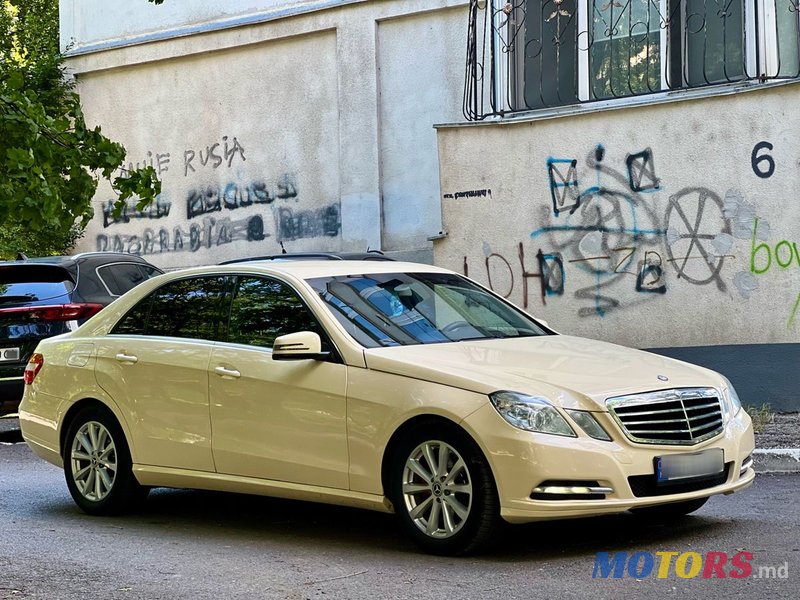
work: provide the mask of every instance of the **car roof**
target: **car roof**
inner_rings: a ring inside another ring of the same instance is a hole
[[[87,252],[66,256],[55,256],[33,257],[18,260],[0,261],[0,265],[25,265],[40,264],[55,265],[67,267],[80,263],[88,259],[107,259],[111,261],[145,263],[147,262],[142,257],[125,253],[103,252]]]
[[[218,266],[194,268],[171,272],[170,275],[182,274],[187,275],[194,274],[198,275],[216,273],[241,273],[284,274],[303,279],[338,276],[369,274],[413,272],[440,273],[448,273],[452,271],[426,264],[395,261],[365,260],[310,260],[288,261],[251,261]]]
[[[365,260],[392,261],[395,260],[378,251],[369,251],[367,252],[307,252],[287,253],[250,257],[228,260],[218,263],[221,265],[234,264],[246,262],[265,261],[314,260]]]

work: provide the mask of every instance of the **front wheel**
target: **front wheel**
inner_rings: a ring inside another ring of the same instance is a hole
[[[420,428],[405,437],[398,446],[392,465],[391,478],[392,483],[391,498],[402,525],[413,540],[426,551],[436,554],[457,555],[472,551],[485,544],[500,524],[499,503],[495,483],[489,466],[479,447],[465,434],[451,427],[432,425]]]
[[[75,502],[84,512],[94,515],[102,515],[119,513],[129,509],[144,499],[148,490],[137,482],[133,474],[130,453],[121,428],[113,415],[108,410],[93,406],[81,410],[72,421],[66,435],[63,458],[65,475],[69,490]]]

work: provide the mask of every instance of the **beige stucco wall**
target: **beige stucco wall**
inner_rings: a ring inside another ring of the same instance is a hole
[[[800,87],[793,84],[736,94],[513,123],[442,127],[438,131],[444,226],[449,235],[434,245],[435,264],[463,271],[546,320],[561,332],[595,337],[641,347],[798,341],[800,288],[800,204],[796,199],[800,184],[800,114],[796,110]],[[771,155],[775,171],[768,176],[769,160],[753,163],[751,153],[761,141],[772,145],[755,153]]]
[[[460,117],[467,15],[464,0],[386,0],[371,2],[343,2],[331,8],[245,25],[73,55],[67,65],[75,73],[88,122],[100,124],[105,134],[126,144],[130,165],[153,164],[163,181],[159,201],[141,213],[132,206],[122,218],[114,218],[106,207],[115,197],[108,183],[102,183],[94,200],[95,216],[76,250],[114,250],[143,254],[156,265],[169,269],[279,252],[282,241],[287,251],[361,251],[380,248],[401,257],[432,260],[430,237],[442,228],[435,123]],[[92,35],[100,39],[115,32],[95,23]],[[194,18],[194,3],[186,7],[187,22]],[[73,1],[74,10],[86,11]]]

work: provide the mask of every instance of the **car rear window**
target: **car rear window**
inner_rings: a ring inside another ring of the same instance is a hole
[[[68,271],[60,267],[36,265],[16,265],[12,267],[0,267],[0,306],[33,303],[39,303],[70,295],[74,288],[74,283]]]

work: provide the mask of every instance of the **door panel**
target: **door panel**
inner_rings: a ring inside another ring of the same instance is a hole
[[[348,455],[346,433],[346,367],[342,364],[311,360],[289,361],[273,361],[271,347],[277,336],[299,331],[312,331],[321,335],[324,351],[333,349],[314,315],[291,286],[274,278],[238,275],[230,291],[230,307],[223,337],[225,341],[214,348],[209,369],[209,387],[215,464],[218,472],[289,482],[348,489]]]
[[[182,278],[168,282],[130,309],[98,346],[96,373],[98,384],[106,390],[129,417],[136,463],[213,472],[215,468],[211,448],[211,429],[208,390],[209,362],[213,345],[217,339],[222,313],[225,307],[224,290],[228,280],[222,276],[201,276]]]
[[[137,463],[214,472],[214,466],[211,448],[211,432],[208,396],[208,367],[213,343],[195,341],[111,335],[99,341],[95,372],[98,384],[114,399],[129,419]]]
[[[209,372],[214,457],[218,473],[222,473],[313,485],[348,489],[348,458],[346,434],[346,365],[311,360],[291,361],[272,361],[270,350],[221,344],[213,349]]]

